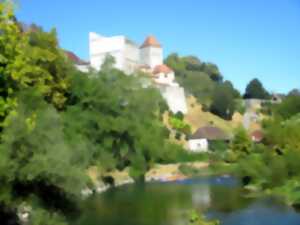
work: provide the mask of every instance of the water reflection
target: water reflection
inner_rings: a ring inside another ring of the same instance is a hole
[[[300,216],[292,209],[272,200],[252,199],[244,197],[244,193],[235,180],[228,177],[212,177],[208,178],[202,178],[178,182],[164,183],[150,183],[143,186],[130,185],[110,190],[85,202],[83,206],[84,213],[76,224],[81,225],[167,225],[187,224],[184,221],[186,212],[191,209],[196,209],[200,211],[205,211],[208,217],[213,218],[219,218],[224,225],[300,225]]]

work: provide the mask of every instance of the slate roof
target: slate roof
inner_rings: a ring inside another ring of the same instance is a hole
[[[229,138],[224,131],[219,128],[212,126],[205,126],[200,128],[192,135],[191,135],[190,139],[199,139],[216,140],[228,140]]]

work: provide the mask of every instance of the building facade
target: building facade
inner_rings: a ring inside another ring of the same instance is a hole
[[[163,64],[163,50],[161,46],[157,41],[155,37],[151,36],[147,37],[144,43],[140,46],[126,37],[121,35],[119,36],[107,37],[91,32],[89,35],[90,63],[93,68],[99,70],[108,54],[109,55],[113,56],[115,60],[115,67],[123,71],[129,75],[137,70],[142,66],[149,66],[149,68],[154,69],[155,66]]]

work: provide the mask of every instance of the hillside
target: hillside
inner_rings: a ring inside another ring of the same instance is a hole
[[[229,121],[227,121],[209,112],[204,112],[202,109],[202,105],[198,103],[195,97],[191,96],[190,95],[187,99],[188,108],[188,112],[185,116],[184,121],[191,125],[192,132],[196,131],[199,127],[205,126],[211,124],[212,124],[222,129],[229,134],[233,132],[234,128],[238,127],[242,122],[242,117],[239,113],[235,113],[233,116],[233,120]]]

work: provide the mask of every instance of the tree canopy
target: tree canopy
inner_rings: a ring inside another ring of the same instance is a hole
[[[256,78],[252,80],[251,80],[247,86],[246,89],[244,96],[244,98],[251,98],[262,99],[266,99],[270,98],[270,95],[265,88],[264,88],[262,83]]]

